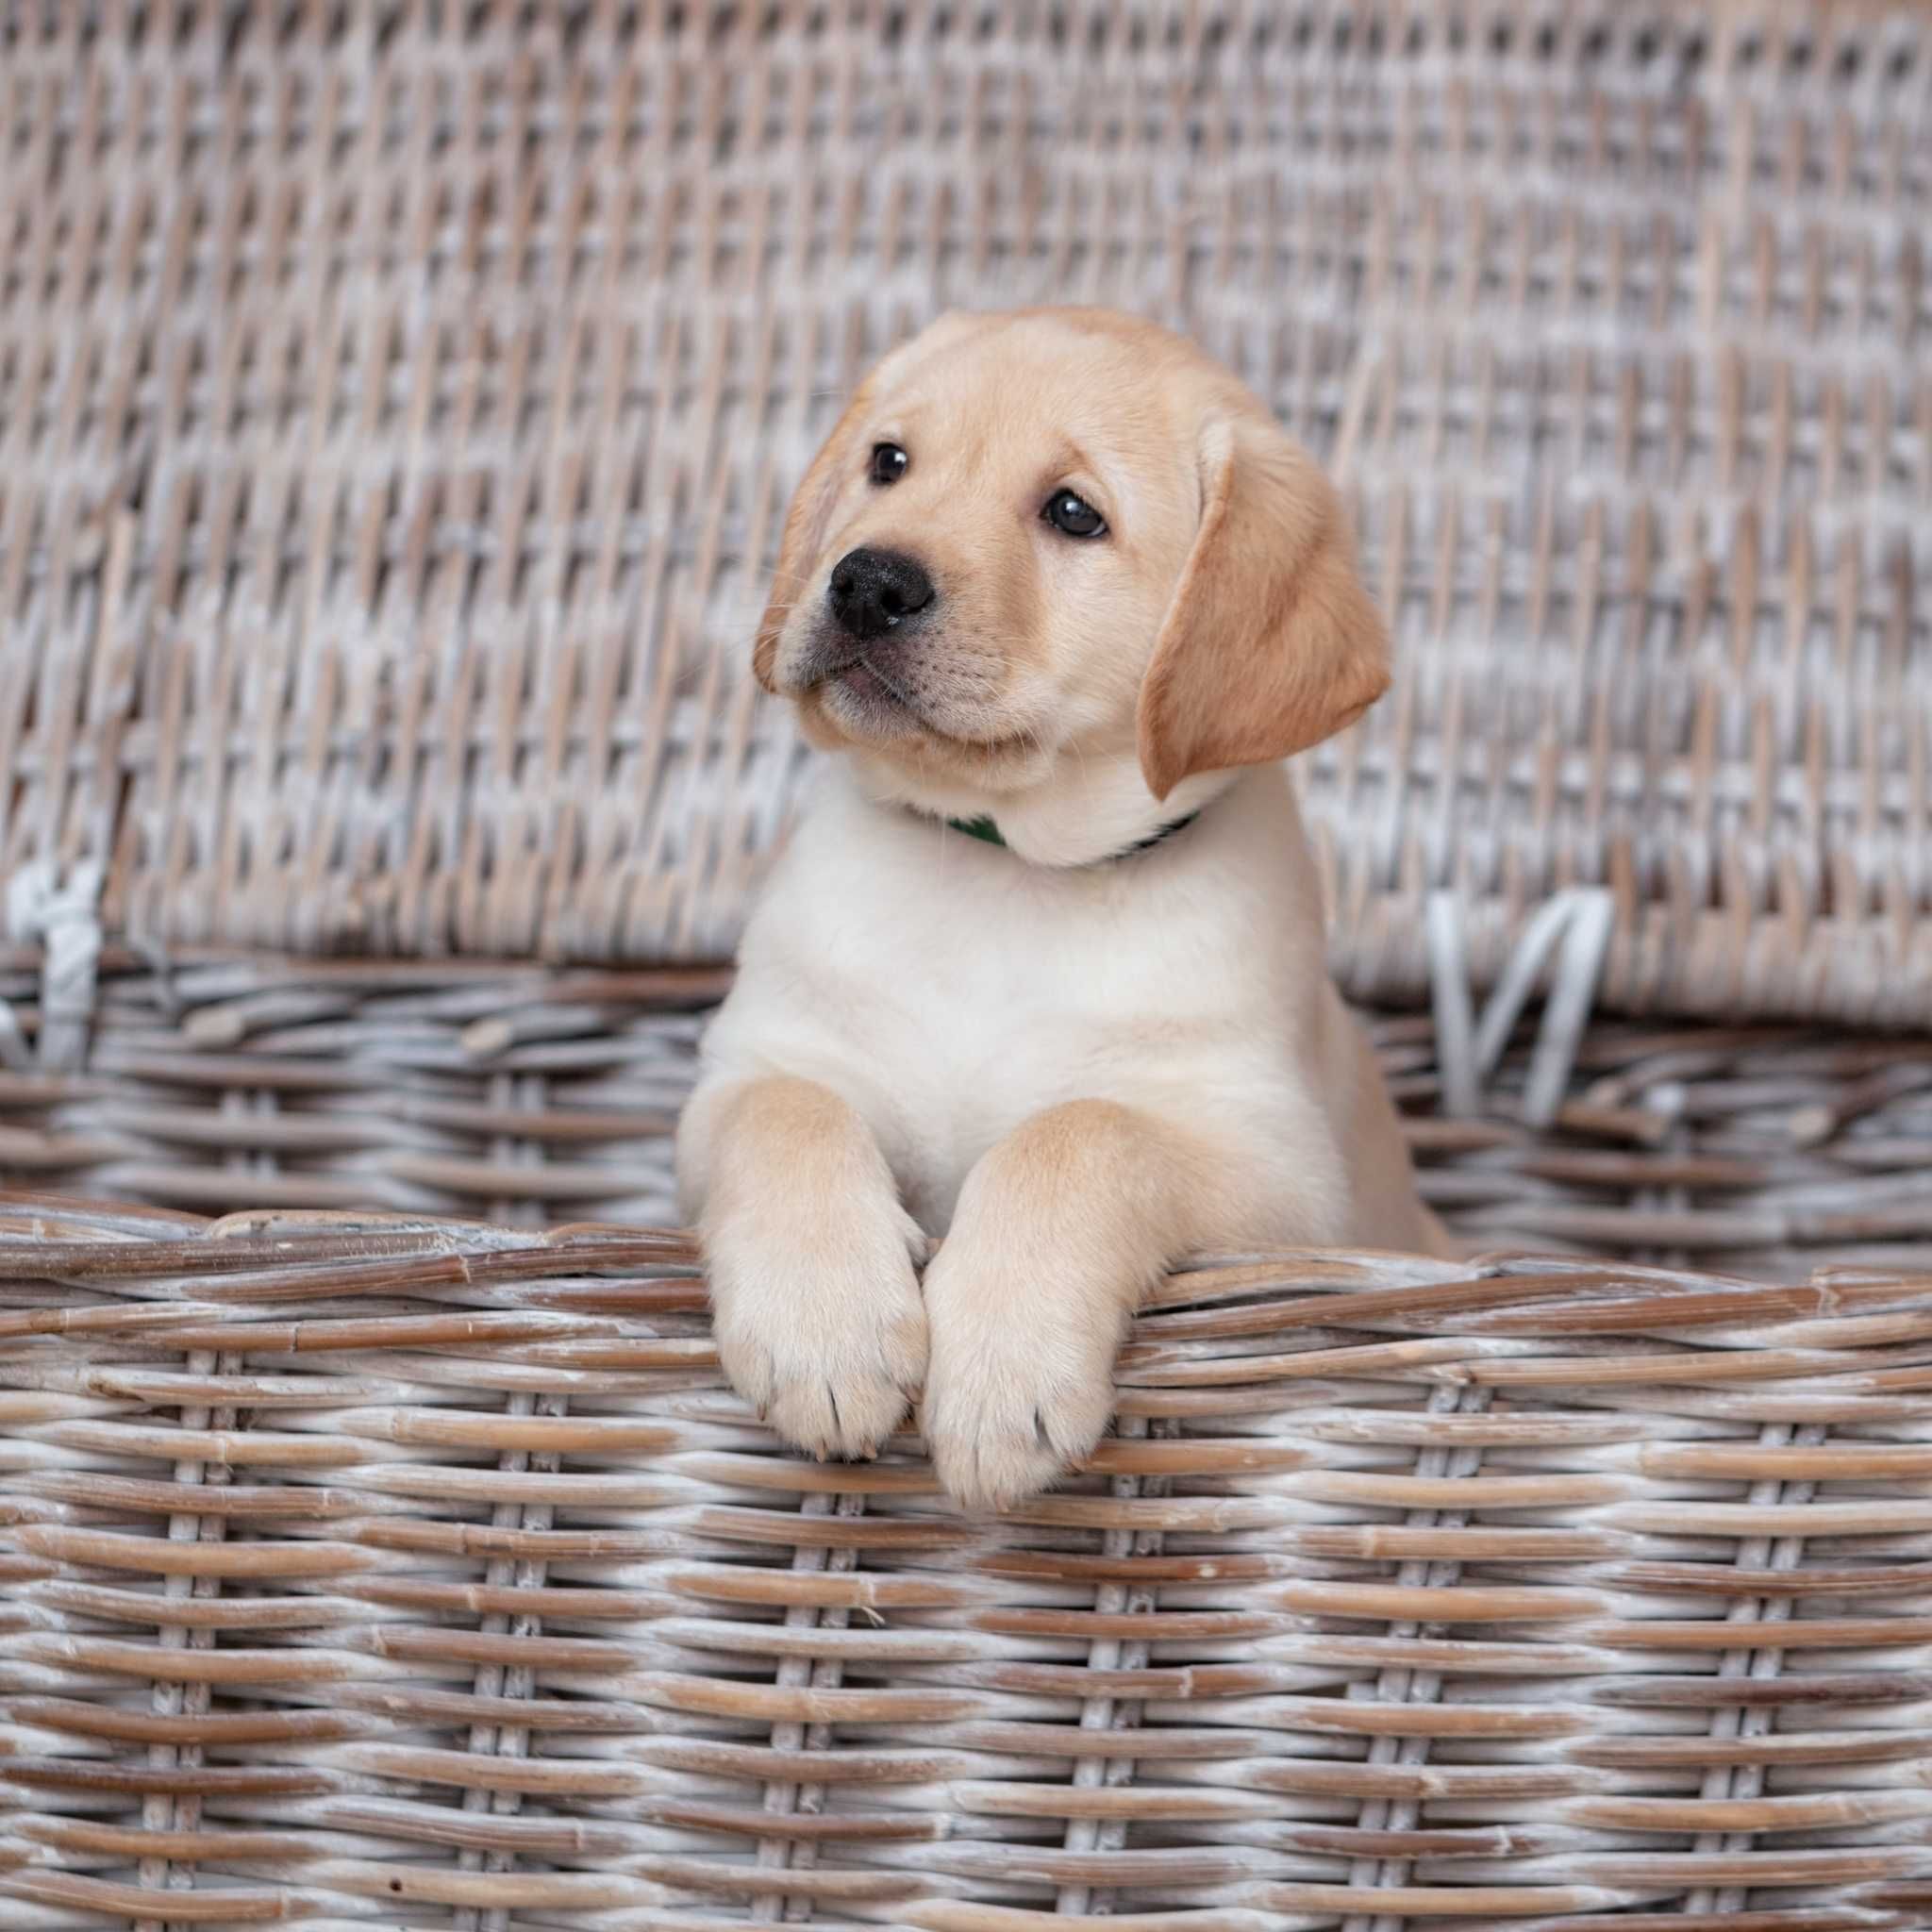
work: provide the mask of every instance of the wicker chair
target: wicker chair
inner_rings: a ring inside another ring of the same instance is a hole
[[[1446,1932],[1451,1925],[1836,1932],[1932,1924],[1932,15],[1848,4],[1459,0],[509,5],[0,5],[0,1925],[12,1932],[299,1923],[313,1932],[691,1932],[754,1921],[1019,1932],[1042,1916],[1169,1932]],[[1051,299],[1114,302],[1184,326],[1241,370],[1344,482],[1399,644],[1397,694],[1302,774],[1334,908],[1334,958],[1407,1108],[1425,1190],[1475,1257],[1456,1265],[1340,1253],[1205,1257],[1167,1282],[1123,1358],[1120,1429],[1068,1489],[998,1521],[965,1518],[934,1491],[915,1437],[859,1470],[786,1457],[718,1381],[693,1249],[668,1224],[667,1139],[744,904],[789,817],[801,760],[783,714],[755,699],[743,648],[787,490],[858,369],[938,308]]]

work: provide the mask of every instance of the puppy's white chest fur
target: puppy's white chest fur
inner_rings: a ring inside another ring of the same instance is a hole
[[[1208,1133],[1295,1150],[1297,1225],[1306,1225],[1309,1200],[1332,1199],[1338,1238],[1347,1191],[1330,1114],[1354,1068],[1323,1068],[1336,1027],[1320,1024],[1335,1005],[1307,910],[1319,903],[1289,787],[1278,770],[1246,774],[1207,807],[1198,821],[1157,846],[1094,866],[1054,870],[862,795],[852,774],[836,768],[827,777],[758,908],[741,950],[739,981],[704,1043],[708,1073],[745,1077],[777,1074],[821,1082],[866,1119],[901,1184],[908,1208],[929,1232],[942,1232],[973,1163],[1031,1116],[1067,1101],[1110,1100],[1191,1120]]]

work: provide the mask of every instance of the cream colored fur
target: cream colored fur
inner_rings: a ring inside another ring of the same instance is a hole
[[[703,1076],[679,1130],[680,1188],[707,1245],[721,1357],[735,1385],[791,1441],[821,1455],[872,1455],[915,1401],[942,1480],[969,1507],[1014,1502],[1089,1454],[1112,1412],[1112,1361],[1135,1305],[1166,1267],[1191,1250],[1301,1241],[1441,1251],[1443,1238],[1417,1199],[1397,1121],[1365,1046],[1325,974],[1319,885],[1280,757],[1336,730],[1382,689],[1385,645],[1327,484],[1229,375],[1150,325],[1086,310],[944,320],[874,374],[799,490],[757,658],[761,678],[791,698],[832,761],[747,930],[734,990],[705,1039]],[[894,697],[838,668],[824,601],[830,566],[861,543],[918,556],[938,587],[932,611],[879,646]],[[1066,486],[1104,511],[1108,534],[1081,543],[1041,521],[1041,504]],[[908,450],[906,477],[885,489],[866,475],[875,442]],[[945,816],[996,818],[1005,850],[946,828]],[[1148,851],[1108,858],[1196,809],[1196,823]]]

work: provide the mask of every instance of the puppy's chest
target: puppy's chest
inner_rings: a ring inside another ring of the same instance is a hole
[[[1199,1079],[1237,1058],[1248,1069],[1266,1058],[1267,1005],[1247,947],[1191,892],[1157,876],[1047,877],[1018,874],[1007,856],[951,853],[955,864],[892,865],[887,877],[819,876],[817,890],[769,908],[770,924],[824,1033],[824,1044],[890,1112],[895,1161],[943,1214],[970,1165],[992,1143],[1042,1108],[1078,1098],[1133,1098],[1151,1088]]]

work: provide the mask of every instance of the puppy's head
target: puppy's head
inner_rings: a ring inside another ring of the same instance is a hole
[[[943,318],[885,359],[861,387],[806,475],[787,518],[772,601],[758,630],[754,668],[764,686],[796,699],[808,737],[897,771],[914,787],[995,798],[1048,783],[1063,760],[1127,756],[1155,799],[1191,775],[1278,759],[1331,735],[1369,707],[1388,684],[1384,627],[1357,578],[1345,527],[1330,487],[1248,391],[1178,337],[1122,315],[1072,309]]]

